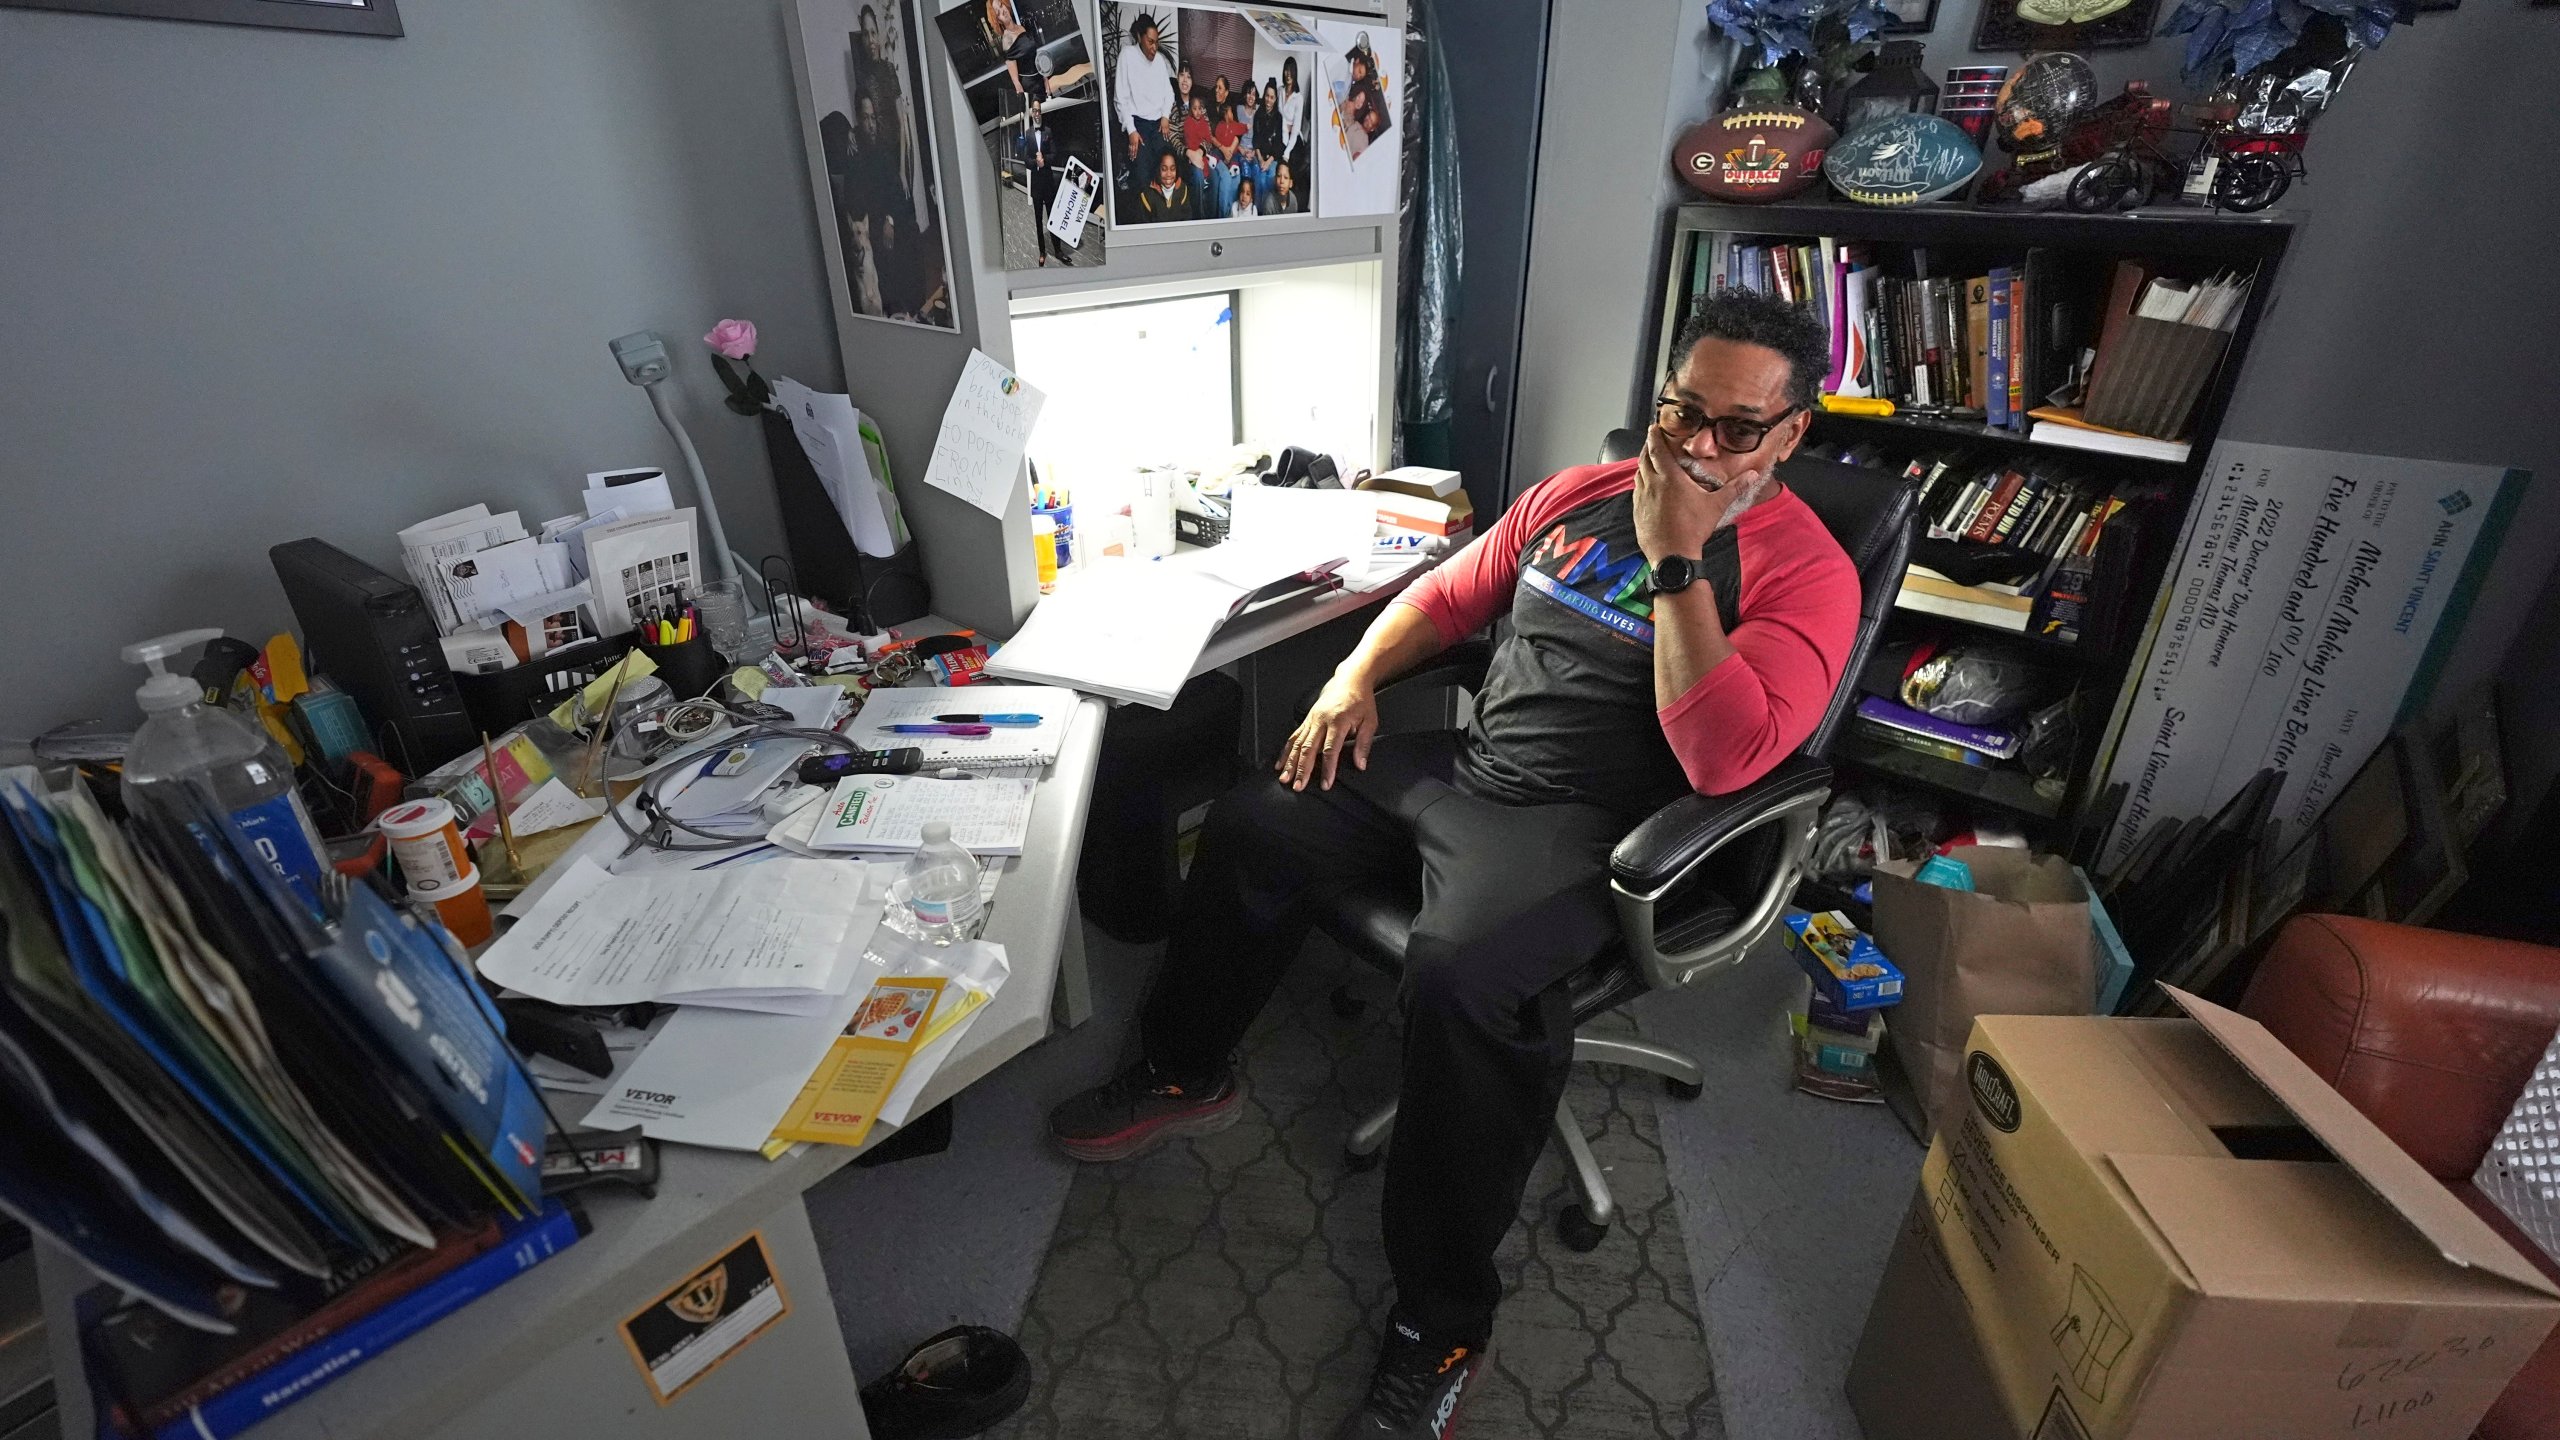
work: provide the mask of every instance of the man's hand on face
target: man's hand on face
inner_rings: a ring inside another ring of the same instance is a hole
[[[1639,545],[1649,561],[1656,562],[1671,555],[1696,558],[1733,504],[1758,491],[1763,475],[1754,468],[1721,480],[1708,470],[1703,481],[1684,467],[1682,449],[1656,425],[1647,429],[1646,442],[1638,462],[1633,512]]]

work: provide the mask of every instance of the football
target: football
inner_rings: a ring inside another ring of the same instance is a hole
[[[1830,148],[1822,166],[1832,186],[1852,201],[1877,205],[1906,205],[1942,198],[1965,186],[1981,168],[1981,154],[1962,129],[1937,115],[1899,114],[1862,126]]]
[[[1674,150],[1674,165],[1681,179],[1697,192],[1723,201],[1764,202],[1787,198],[1813,185],[1836,133],[1816,112],[1785,104],[1746,105],[1720,114],[1685,131]]]

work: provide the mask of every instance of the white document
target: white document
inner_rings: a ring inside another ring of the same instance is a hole
[[[473,627],[496,624],[502,608],[558,588],[547,580],[543,553],[559,549],[528,537],[441,561],[447,589],[462,625]],[[562,568],[551,572],[565,575],[565,557],[557,562]]]
[[[1007,766],[1053,762],[1081,698],[1072,689],[1022,685],[957,690],[936,685],[873,690],[843,734],[863,749],[922,748],[928,767],[946,764]],[[997,727],[984,737],[893,734],[889,726],[932,722],[938,714],[961,714],[1035,714],[1042,718],[1032,727]]]
[[[1366,572],[1377,528],[1376,498],[1368,492],[1246,486],[1231,492],[1232,516],[1229,537],[1199,561],[1202,571],[1248,590],[1306,571],[1337,564],[1347,583]]]
[[[843,687],[831,685],[806,685],[802,686],[768,686],[758,698],[760,702],[783,710],[791,716],[791,724],[800,728],[829,729],[839,705],[844,701],[846,693]]]
[[[668,478],[664,472],[653,467],[636,467],[626,470],[589,473],[583,498],[589,518],[601,518],[605,511],[618,509],[625,517],[662,513],[676,508]]]
[[[1046,397],[985,353],[973,349],[948,404],[924,482],[961,498],[989,514],[1002,516],[1011,498],[1022,485],[1022,463],[1026,443]]]
[[[563,546],[569,559],[571,580],[582,582],[588,578],[587,536],[594,530],[629,517],[630,513],[617,503],[590,515],[562,517],[545,523],[539,538]]]
[[[603,802],[594,798],[578,795],[555,774],[517,802],[507,813],[510,828],[519,838],[595,819],[603,814]]]
[[[517,512],[492,515],[485,504],[476,504],[417,523],[398,532],[405,572],[426,598],[443,634],[465,627],[447,587],[444,563],[527,536]]]
[[[949,825],[952,841],[973,853],[1020,855],[1037,781],[1022,777],[993,776],[947,779],[923,775],[859,775],[840,780],[812,826],[810,845],[820,851],[912,851],[922,846],[922,826],[937,822]]]
[[[849,967],[848,986],[825,1012],[802,1017],[695,1006],[680,1008],[582,1123],[592,1128],[619,1130],[634,1127],[659,1140],[751,1151],[762,1147],[877,981],[888,973],[866,956]],[[662,884],[676,877],[659,875],[651,881]]]
[[[667,811],[674,819],[699,823],[715,817],[752,810],[760,804],[763,795],[813,749],[811,743],[786,737],[772,737],[736,747],[722,747],[698,762],[687,762],[698,773],[667,801]],[[747,752],[744,763],[726,773],[710,773],[727,764],[737,749]]]
[[[697,872],[614,878],[592,860],[580,858],[517,925],[482,954],[477,967],[486,978],[539,999],[567,1005],[613,1005],[655,1000],[683,1003],[698,995],[840,994],[852,977],[844,955],[865,943],[879,911],[862,877],[830,864],[801,860]]]
[[[1182,564],[1122,560],[1097,563],[1040,601],[1019,631],[990,659],[985,672],[1002,678],[1056,685],[1167,709],[1194,669],[1211,636],[1228,620],[1240,592],[1235,586]]]
[[[774,383],[775,399],[790,419],[797,439],[858,550],[867,555],[886,557],[896,554],[898,540],[895,503],[861,438],[861,417],[848,396],[816,391],[785,376]]]
[[[590,586],[600,633],[610,636],[633,631],[644,612],[680,607],[694,592],[699,584],[700,558],[693,509],[682,508],[659,514],[640,514],[587,531]]]

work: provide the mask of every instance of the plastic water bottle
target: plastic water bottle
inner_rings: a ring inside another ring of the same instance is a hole
[[[151,673],[136,693],[145,716],[126,758],[122,782],[129,798],[162,786],[200,779],[258,853],[311,906],[318,908],[323,847],[294,783],[292,771],[279,746],[263,730],[227,710],[206,704],[202,688],[188,676],[167,673],[163,662],[189,648],[221,636],[216,628],[170,634],[123,648],[122,659],[144,665]]]
[[[889,916],[896,929],[933,945],[948,945],[974,938],[984,920],[984,907],[980,895],[980,866],[968,851],[951,840],[949,824],[936,821],[922,826],[923,843],[892,887]]]

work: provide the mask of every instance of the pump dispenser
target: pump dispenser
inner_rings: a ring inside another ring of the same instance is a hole
[[[151,672],[135,694],[145,716],[126,758],[122,783],[130,799],[159,786],[199,780],[218,808],[228,813],[254,848],[317,914],[323,847],[296,788],[289,763],[264,731],[225,709],[207,704],[201,686],[187,675],[168,672],[166,663],[182,652],[221,636],[221,630],[207,628],[174,633],[124,647],[121,658]]]

